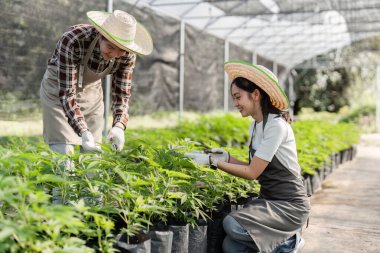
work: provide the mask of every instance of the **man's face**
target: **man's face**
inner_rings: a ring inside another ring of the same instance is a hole
[[[112,43],[102,36],[101,37],[99,40],[100,46],[100,50],[103,58],[108,61],[114,58],[118,58],[126,54],[126,51],[122,49],[121,49],[114,44]]]

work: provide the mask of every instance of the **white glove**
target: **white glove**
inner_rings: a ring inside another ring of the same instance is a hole
[[[229,162],[230,158],[230,153],[225,150],[218,148],[212,148],[210,151],[211,160],[213,165],[216,166],[219,161],[222,162]]]
[[[89,130],[84,131],[81,136],[82,138],[82,147],[85,152],[98,152],[102,153],[103,152],[99,146],[95,144],[94,138],[92,134]]]
[[[124,130],[119,127],[115,126],[111,128],[107,137],[107,143],[109,143],[110,144],[112,149],[116,151],[121,151],[123,148],[125,142],[124,131]]]
[[[202,165],[210,165],[210,156],[211,155],[197,152],[192,152],[190,153],[185,153],[184,155],[194,160],[195,163]]]

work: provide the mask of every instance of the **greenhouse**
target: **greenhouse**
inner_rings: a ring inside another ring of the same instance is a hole
[[[378,252],[380,219],[379,163],[380,137],[380,2],[376,0],[220,0],[111,0],[95,1],[61,0],[52,1],[42,0],[23,1],[1,0],[0,128],[0,252],[129,252],[133,253],[304,252]]]

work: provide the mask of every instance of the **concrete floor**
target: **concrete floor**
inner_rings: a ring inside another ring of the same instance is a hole
[[[380,253],[380,134],[363,135],[361,142],[358,146],[357,154],[354,160],[341,165],[331,174],[326,178],[322,184],[322,188],[311,197],[312,208],[309,223],[309,227],[303,229],[303,236],[306,242],[305,246],[301,252],[304,253],[339,253],[343,252],[358,253]]]

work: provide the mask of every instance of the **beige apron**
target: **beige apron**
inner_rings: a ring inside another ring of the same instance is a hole
[[[44,141],[49,144],[65,144],[82,145],[81,137],[78,136],[68,122],[59,97],[59,88],[57,66],[48,65],[41,84],[40,95],[43,112],[43,133]],[[83,115],[89,129],[93,135],[96,142],[101,144],[102,138],[102,130],[104,122],[103,116],[104,112],[103,93],[101,83],[101,79],[111,71],[114,62],[111,60],[108,67],[102,73],[97,73],[91,70],[87,67],[88,61],[99,38],[98,35],[92,42],[85,57],[81,61],[78,72],[78,81],[76,89],[76,101]]]
[[[264,171],[257,179],[261,185],[259,198],[251,201],[241,209],[231,214],[239,224],[245,228],[255,243],[262,253],[270,253],[280,244],[295,234],[303,225],[306,222],[309,215],[310,207],[309,201],[302,180],[292,173],[274,156],[272,160]],[[249,147],[250,155],[249,159],[254,156],[255,151],[252,147],[252,139]],[[268,117],[264,117],[263,128],[265,126]]]

